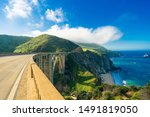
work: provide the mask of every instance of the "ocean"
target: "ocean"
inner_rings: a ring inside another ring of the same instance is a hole
[[[123,85],[123,81],[127,86],[135,85],[136,86],[143,86],[149,82],[150,80],[150,58],[144,58],[145,53],[150,55],[150,51],[120,51],[118,52],[122,55],[120,57],[112,58],[113,63],[118,67],[121,67],[122,70],[115,73],[112,73],[113,79],[114,77],[115,84],[119,85]]]

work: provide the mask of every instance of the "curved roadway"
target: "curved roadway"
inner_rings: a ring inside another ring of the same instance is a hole
[[[15,56],[10,56],[4,57],[0,57],[0,98],[1,100],[5,99],[4,100],[8,98],[10,94],[10,93],[14,93],[14,95],[16,91],[14,89],[12,92],[12,89],[16,83],[15,83],[18,78],[18,76],[20,76],[22,72],[21,72],[23,69],[31,59],[34,56],[32,55],[19,55]],[[17,87],[16,85],[15,87]]]

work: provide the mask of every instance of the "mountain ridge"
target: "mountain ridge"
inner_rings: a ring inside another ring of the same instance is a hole
[[[82,51],[82,48],[76,44],[68,40],[54,36],[45,34],[38,36],[31,39],[25,43],[22,44],[15,48],[17,49],[13,52],[16,53],[26,53],[30,52],[28,53],[39,52],[69,52],[74,50],[78,48],[79,48],[78,50]]]
[[[0,53],[4,53],[2,54],[7,53],[13,53],[13,52],[18,45],[19,47],[19,45],[24,43],[31,39],[31,37],[23,36],[16,36],[8,35],[2,34],[4,35],[0,35]]]

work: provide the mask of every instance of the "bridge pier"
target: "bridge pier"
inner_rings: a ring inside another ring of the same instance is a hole
[[[53,84],[54,82],[54,81],[53,77],[55,69],[56,63],[58,63],[59,71],[60,74],[63,74],[65,70],[65,55],[66,57],[65,53],[40,53],[42,54],[35,55],[34,60],[40,68],[49,79]]]

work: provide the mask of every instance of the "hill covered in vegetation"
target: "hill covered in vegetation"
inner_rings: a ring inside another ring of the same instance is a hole
[[[72,51],[76,49],[80,51],[83,49],[79,48],[81,47],[68,40],[64,39],[58,37],[45,34],[43,35],[41,35],[37,37],[33,38],[27,42],[18,46],[14,52],[15,53],[27,53],[42,52],[68,52]]]
[[[89,43],[77,43],[78,45],[82,47],[84,51],[88,50],[91,51],[100,55],[104,55],[105,54],[109,56],[110,57],[119,57],[120,55],[120,53],[109,50],[102,46],[97,44]]]
[[[12,53],[15,49],[15,48],[21,44],[22,44],[26,42],[30,39],[30,37],[20,36],[16,36],[4,35],[0,35],[0,53],[4,53],[2,54],[7,53]]]
[[[60,38],[55,36],[48,35],[44,34],[46,35],[41,35],[37,37],[32,38],[30,37],[23,37],[3,35],[0,36],[0,53],[23,53],[46,52],[70,52],[72,51],[74,53],[69,53],[66,57],[65,62],[66,66],[65,67],[65,73],[63,74],[59,74],[58,71],[58,67],[56,63],[56,68],[54,74],[54,83],[55,87],[59,90],[66,100],[67,99],[76,99],[80,100],[85,99],[96,99],[115,100],[122,99],[126,100],[131,99],[150,99],[150,83],[143,87],[129,86],[131,87],[123,86],[118,86],[114,84],[115,85],[104,84],[102,78],[101,74],[105,74],[118,70],[110,59],[110,57],[114,56],[118,56],[118,53],[115,53],[101,46],[94,44],[76,44],[68,40]]]
[[[119,68],[116,68],[107,55],[101,55],[101,56],[88,50],[84,52],[69,54],[66,59],[66,63],[65,72],[64,74],[60,74],[59,75],[57,65],[55,70],[54,79],[54,83],[55,87],[59,90],[64,97],[65,99],[74,100],[125,100],[145,100],[150,99],[150,83],[148,84],[143,87],[129,86],[121,86],[113,84],[104,84],[102,80],[101,74],[105,74],[116,70]]]

